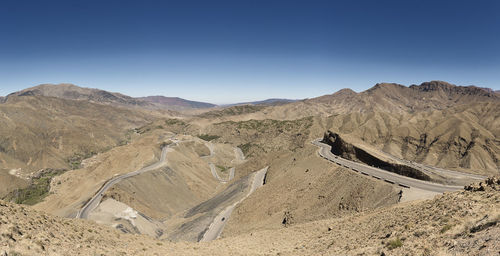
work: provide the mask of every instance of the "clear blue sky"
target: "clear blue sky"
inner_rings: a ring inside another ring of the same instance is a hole
[[[395,82],[409,85],[431,80],[442,80],[461,85],[476,85],[500,90],[500,1],[493,0],[463,1],[357,1],[266,0],[196,1],[104,1],[42,1],[4,0],[0,2],[0,96],[41,83],[72,83],[82,86],[121,92],[132,96],[163,95],[219,103],[227,103],[276,97],[287,98],[307,98],[332,93],[346,86],[360,92],[379,82]]]

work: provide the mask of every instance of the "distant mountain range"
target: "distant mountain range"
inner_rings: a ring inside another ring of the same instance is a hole
[[[43,96],[74,100],[84,100],[97,103],[115,105],[148,107],[153,105],[147,102],[140,100],[118,93],[113,93],[98,89],[84,88],[71,84],[43,84],[37,86],[25,89],[8,95],[7,98],[15,96]]]
[[[229,106],[248,105],[280,105],[289,103],[294,102],[299,100],[286,99],[278,98],[270,98],[272,99],[261,100],[263,101],[244,102],[240,103],[228,104],[222,105],[225,106]]]
[[[53,97],[74,100],[83,100],[102,104],[127,107],[138,107],[154,109],[183,110],[187,109],[210,108],[217,105],[201,102],[191,101],[179,98],[159,96],[155,96],[135,98],[118,93],[105,91],[100,89],[84,88],[71,84],[43,84],[37,86],[19,91],[8,95],[6,98],[17,96],[40,96]]]
[[[119,106],[130,107],[138,107],[154,109],[165,109],[177,111],[195,109],[203,109],[216,107],[219,105],[208,103],[188,100],[177,97],[156,96],[138,97],[136,98],[118,93],[105,91],[98,89],[80,87],[72,84],[42,84],[40,85],[12,93],[5,97],[0,97],[0,103],[6,101],[8,97],[19,96],[43,96],[74,100],[84,100],[96,103]],[[279,105],[297,101],[288,99],[268,99],[266,100],[222,105],[223,107],[241,105]]]
[[[488,88],[484,88],[473,86],[458,86],[442,81],[431,81],[416,85],[405,86],[395,83],[378,83],[370,89],[357,93],[349,89],[343,89],[333,94],[310,99],[305,101],[305,105],[314,104],[326,105],[337,112],[344,113],[355,111],[365,111],[380,110],[386,112],[401,112],[439,109],[443,109],[453,105],[459,105],[478,102],[496,101],[500,100],[499,95]]]
[[[146,97],[141,97],[136,99],[144,101],[155,105],[161,108],[172,108],[174,105],[176,108],[189,109],[199,109],[216,107],[217,105],[209,103],[188,100],[177,97],[154,96],[150,96]]]
[[[500,91],[495,91],[491,89],[473,86],[458,86],[442,81],[431,81],[416,85],[406,86],[394,83],[379,83],[367,90],[357,93],[349,89],[343,89],[332,94],[304,100],[297,100],[278,98],[274,98],[258,101],[221,105],[188,100],[176,97],[156,96],[140,97],[136,98],[121,94],[98,89],[84,88],[71,84],[43,84],[16,92],[0,98],[0,103],[7,101],[9,97],[18,96],[43,96],[74,100],[81,100],[108,105],[137,108],[173,110],[178,111],[197,109],[207,109],[217,107],[230,107],[246,105],[265,106],[279,106],[292,104],[297,115],[320,113],[345,113],[353,111],[365,111],[378,109],[391,112],[412,111],[436,109],[443,109],[450,105],[463,104],[479,101],[488,101],[500,99]]]

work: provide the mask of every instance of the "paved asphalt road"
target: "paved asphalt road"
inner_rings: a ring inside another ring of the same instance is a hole
[[[321,142],[321,139],[315,139],[312,143],[320,148],[319,151],[319,155],[324,158],[335,163],[362,174],[376,178],[394,184],[409,188],[416,188],[428,191],[442,193],[448,191],[454,191],[463,189],[463,186],[452,186],[434,183],[420,180],[396,174],[391,172],[348,160],[337,156],[330,152],[332,146]]]
[[[83,206],[77,214],[75,218],[80,218],[84,219],[88,218],[89,213],[98,206],[104,194],[110,187],[124,179],[143,173],[149,171],[157,169],[165,164],[168,150],[171,146],[178,144],[176,143],[172,143],[162,149],[160,161],[152,165],[143,168],[139,170],[121,175],[114,177],[106,182],[96,194]]]
[[[266,167],[256,172],[249,191],[246,196],[241,199],[237,202],[229,206],[220,212],[214,219],[200,241],[209,241],[214,240],[218,238],[222,232],[231,214],[235,207],[253,193],[257,188],[261,187],[264,183],[264,179],[268,169],[268,167]]]

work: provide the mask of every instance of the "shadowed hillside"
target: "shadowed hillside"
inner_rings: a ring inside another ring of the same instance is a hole
[[[147,97],[136,98],[138,99],[153,104],[161,108],[176,110],[195,109],[200,109],[216,107],[216,104],[186,100],[181,98],[176,97],[154,96],[149,96]]]
[[[380,112],[354,113],[336,115],[326,118],[323,127],[342,134],[351,140],[360,144],[386,152],[396,157],[436,166],[481,174],[497,174],[500,166],[500,103],[492,102],[458,106],[444,110],[429,111],[412,114],[399,114]]]

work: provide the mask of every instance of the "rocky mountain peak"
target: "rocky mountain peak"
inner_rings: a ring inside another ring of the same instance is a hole
[[[491,89],[487,88],[483,88],[471,85],[469,86],[459,86],[442,81],[432,81],[428,82],[424,82],[419,85],[412,85],[408,88],[415,90],[425,92],[430,92],[441,91],[450,94],[457,94],[475,96],[480,96],[493,97],[494,95]]]

